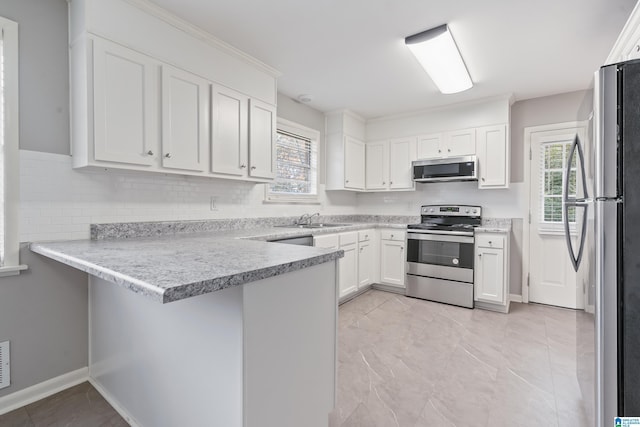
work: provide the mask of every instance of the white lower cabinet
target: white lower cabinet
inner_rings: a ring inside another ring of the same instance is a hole
[[[352,294],[362,287],[374,283],[375,262],[378,258],[375,251],[377,247],[375,229],[366,230],[324,235],[314,237],[314,246],[319,247],[333,249],[342,249],[344,252],[344,257],[339,259],[338,268],[339,298],[343,298]]]
[[[344,257],[339,260],[339,297],[341,298],[357,291],[359,279],[358,278],[358,253],[357,249],[358,243],[358,233],[356,232],[339,233],[339,248],[344,251]]]
[[[383,229],[380,233],[380,283],[387,285],[405,288],[406,242],[406,232],[396,229]]]
[[[375,248],[374,231],[372,230],[359,231],[358,246],[358,288],[372,284],[374,280],[373,270],[374,266],[374,254]]]
[[[475,252],[476,260],[474,271],[475,307],[508,313],[509,307],[509,237],[508,233],[477,233],[475,240]]]

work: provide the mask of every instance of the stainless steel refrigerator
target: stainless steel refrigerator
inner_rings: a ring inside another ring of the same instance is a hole
[[[597,427],[614,426],[615,416],[640,416],[640,60],[601,67],[595,78],[593,128],[592,136],[583,141],[576,138],[570,152],[577,160],[577,186],[576,197],[569,197],[569,169],[565,171],[564,212],[565,230],[570,256],[578,277],[578,285],[585,287],[585,312],[578,315],[577,330],[577,372],[589,423]],[[571,235],[569,220],[575,217],[577,237]]]

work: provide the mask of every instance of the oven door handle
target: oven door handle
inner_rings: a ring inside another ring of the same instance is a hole
[[[408,233],[407,236],[408,240],[438,241],[448,242],[463,243],[474,243],[474,237],[470,236],[447,235],[441,234],[428,234]]]

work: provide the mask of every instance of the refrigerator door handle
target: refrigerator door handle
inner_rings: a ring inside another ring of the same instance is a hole
[[[589,198],[586,186],[586,175],[584,167],[584,154],[578,136],[576,135],[573,142],[567,162],[567,167],[565,171],[565,177],[563,189],[563,220],[566,242],[571,262],[575,271],[577,272],[582,259],[587,228]],[[571,238],[569,219],[569,207],[584,208],[580,238],[580,242],[577,255],[576,255]],[[579,199],[569,197],[569,183],[571,171],[571,166],[576,150],[579,158],[578,162],[582,180],[583,190],[584,197]]]

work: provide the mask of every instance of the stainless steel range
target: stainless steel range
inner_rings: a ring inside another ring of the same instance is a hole
[[[481,224],[481,207],[461,205],[426,205],[421,207],[421,224],[408,225],[408,235],[406,295],[413,297],[451,304],[470,308],[474,308],[474,228]]]

